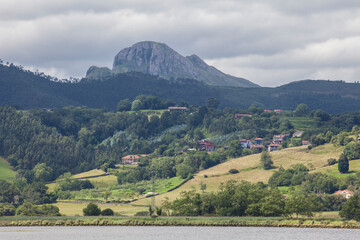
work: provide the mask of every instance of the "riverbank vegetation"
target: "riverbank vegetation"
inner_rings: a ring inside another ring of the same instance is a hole
[[[315,218],[307,218],[291,219],[279,217],[159,217],[155,218],[149,217],[107,217],[101,216],[103,217],[12,217],[0,218],[0,226],[245,226],[268,227],[291,227],[314,228],[337,228],[360,229],[360,223],[353,220],[345,220],[337,218],[325,218],[321,217]]]

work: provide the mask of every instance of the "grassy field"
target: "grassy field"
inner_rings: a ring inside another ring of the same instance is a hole
[[[308,130],[313,130],[318,128],[317,124],[315,120],[309,117],[285,117],[284,115],[284,118],[288,119],[292,125],[293,125],[295,129],[303,131]]]
[[[325,173],[329,175],[333,176],[337,178],[345,178],[350,175],[358,173],[360,173],[360,159],[356,159],[358,160],[353,160],[349,161],[349,173],[340,173],[338,170],[338,164],[335,164],[331,166],[328,166],[318,169],[312,172],[318,172]]]
[[[12,170],[10,165],[9,164],[5,159],[0,157],[0,179],[8,181],[10,181],[10,182],[14,180],[16,175],[16,172]]]
[[[156,196],[156,203],[160,204],[166,197],[172,200],[176,199],[179,195],[181,191],[187,191],[195,188],[196,190],[200,191],[200,183],[206,184],[207,188],[206,191],[218,191],[220,184],[230,180],[235,180],[239,181],[244,180],[255,183],[259,181],[266,183],[272,174],[281,166],[286,169],[296,164],[303,164],[313,171],[321,171],[321,169],[326,169],[327,161],[330,158],[338,158],[343,150],[343,147],[337,147],[331,144],[326,144],[310,150],[305,146],[290,148],[285,149],[271,153],[275,168],[270,170],[264,170],[259,167],[260,159],[260,154],[251,155],[230,160],[226,162],[200,172],[195,175],[194,178],[189,181],[176,190]],[[133,203],[142,205],[150,203],[150,199],[141,199]],[[229,174],[229,169],[236,169],[240,172],[236,174]]]
[[[109,197],[108,196],[108,201],[130,201],[139,198],[145,198],[144,194],[153,191],[161,194],[166,192],[183,183],[184,179],[177,177],[166,179],[155,179],[154,182],[150,181],[142,181],[135,183],[130,183],[118,185],[116,177],[111,175],[104,177],[100,177],[92,179],[88,179],[95,185],[95,189],[90,189],[78,191],[73,192],[75,195],[74,200],[83,201],[100,201],[105,202],[104,194],[103,193],[107,191],[111,193]],[[103,187],[106,183],[106,178],[114,178],[116,179],[109,179],[114,183],[109,182],[107,187]],[[92,182],[95,180],[99,182],[96,183]]]
[[[90,178],[100,176],[106,174],[105,172],[99,169],[96,169],[92,170],[78,174],[77,174],[71,177],[74,178],[80,179],[83,178]]]
[[[113,205],[107,204],[109,205],[98,204],[101,210],[108,208],[112,209],[116,215],[131,216],[133,216],[136,212],[143,211],[147,211],[148,207],[141,206],[119,205]],[[72,216],[83,216],[83,211],[82,211],[87,205],[87,203],[76,203],[58,202],[60,203],[52,204],[58,207],[59,207],[61,215]]]

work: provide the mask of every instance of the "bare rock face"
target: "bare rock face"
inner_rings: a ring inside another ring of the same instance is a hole
[[[213,67],[206,64],[202,59],[195,55],[184,57],[166,45],[166,44],[148,41],[146,41],[137,43],[130,47],[121,50],[114,58],[112,73],[139,72],[145,73],[167,79],[187,78],[202,81],[210,85],[225,86],[252,87],[257,87],[259,86],[245,79],[235,77],[225,74]],[[105,73],[97,74],[97,71],[89,71],[92,73],[91,77],[102,75]]]

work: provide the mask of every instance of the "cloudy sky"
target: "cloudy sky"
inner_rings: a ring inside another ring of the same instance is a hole
[[[343,80],[351,82],[360,80],[360,70],[358,66],[360,62],[360,0],[304,0],[300,1],[280,0],[175,0],[168,1],[160,0],[104,0],[100,1],[86,0],[0,0],[0,58],[33,69],[37,69],[51,75],[62,77],[82,77],[91,65],[112,67],[112,61],[117,52],[139,41],[150,40],[165,43],[184,56],[195,54],[223,72],[248,79],[262,86],[275,86],[302,79],[320,79]]]

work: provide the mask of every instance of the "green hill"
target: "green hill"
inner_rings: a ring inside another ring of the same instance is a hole
[[[94,108],[104,108],[115,110],[119,101],[126,98],[133,99],[137,96],[143,94],[154,95],[166,99],[171,99],[177,102],[185,101],[192,105],[204,105],[208,98],[218,98],[221,107],[235,107],[248,108],[251,104],[256,104],[265,108],[272,109],[276,108],[294,110],[299,103],[306,103],[312,109],[321,109],[330,113],[336,113],[359,110],[360,98],[358,94],[360,90],[360,84],[354,83],[347,83],[340,81],[300,81],[274,88],[267,88],[261,87],[253,88],[231,87],[211,86],[195,80],[188,79],[168,80],[142,73],[132,72],[107,76],[103,81],[83,79],[79,82],[54,82],[48,77],[22,70],[22,68],[12,65],[8,66],[0,65],[0,105],[16,105],[26,108],[51,108],[71,105],[78,106],[82,105]]]
[[[333,170],[337,166],[326,167],[328,158],[338,158],[343,151],[343,147],[338,147],[331,144],[327,144],[309,150],[304,146],[284,149],[280,151],[271,152],[272,159],[274,162],[275,169],[265,170],[259,167],[260,159],[260,154],[251,155],[233,159],[205,170],[199,172],[189,181],[176,190],[161,195],[156,197],[157,204],[160,204],[166,198],[173,200],[177,198],[181,191],[187,191],[194,188],[200,192],[200,183],[207,185],[206,191],[215,191],[219,189],[221,183],[224,183],[229,180],[234,180],[238,181],[245,180],[255,183],[260,181],[267,183],[272,174],[281,166],[286,169],[296,164],[303,164],[309,168],[313,172],[322,171],[326,172],[329,168]],[[149,200],[145,199],[142,199],[134,202],[134,205],[144,205],[149,204]],[[352,164],[352,173],[360,171],[360,164]],[[236,169],[240,172],[236,174],[230,174],[229,169]]]
[[[200,184],[206,184],[206,192],[217,191],[221,184],[229,180],[234,180],[238,181],[245,180],[255,183],[259,181],[267,183],[272,174],[281,166],[286,169],[296,164],[302,164],[310,169],[310,173],[321,172],[329,174],[336,177],[343,177],[360,172],[360,160],[356,160],[350,161],[350,168],[351,172],[348,174],[341,174],[336,170],[338,165],[327,166],[327,160],[330,158],[338,158],[343,150],[343,146],[335,146],[332,144],[327,144],[316,147],[310,150],[305,146],[284,149],[280,151],[272,152],[271,153],[275,168],[270,170],[264,170],[259,167],[260,158],[260,154],[256,154],[234,159],[228,161],[197,173],[193,178],[174,190],[167,192],[169,189],[164,189],[171,183],[162,184],[167,180],[155,182],[155,187],[161,194],[155,197],[156,203],[159,206],[166,198],[173,200],[180,196],[180,192],[195,189],[200,192]],[[116,211],[122,211],[128,215],[132,215],[141,210],[147,210],[143,207],[151,204],[151,198],[141,198],[122,208],[116,208]],[[69,215],[73,215],[78,212],[85,206],[80,204],[62,202],[57,204],[63,212]],[[114,182],[113,186],[107,185],[107,188],[98,185],[96,192],[101,196],[101,192],[111,188],[113,194],[110,198],[114,200],[119,193],[119,189]],[[94,178],[88,179],[95,184],[108,181],[103,177],[95,177],[100,173],[95,171],[91,171],[76,176],[86,176],[90,177],[94,175]],[[236,174],[230,174],[229,169],[236,169],[240,172]],[[149,190],[151,190],[151,183],[149,183]],[[92,181],[96,179],[97,183]],[[130,185],[126,186],[130,189]]]

